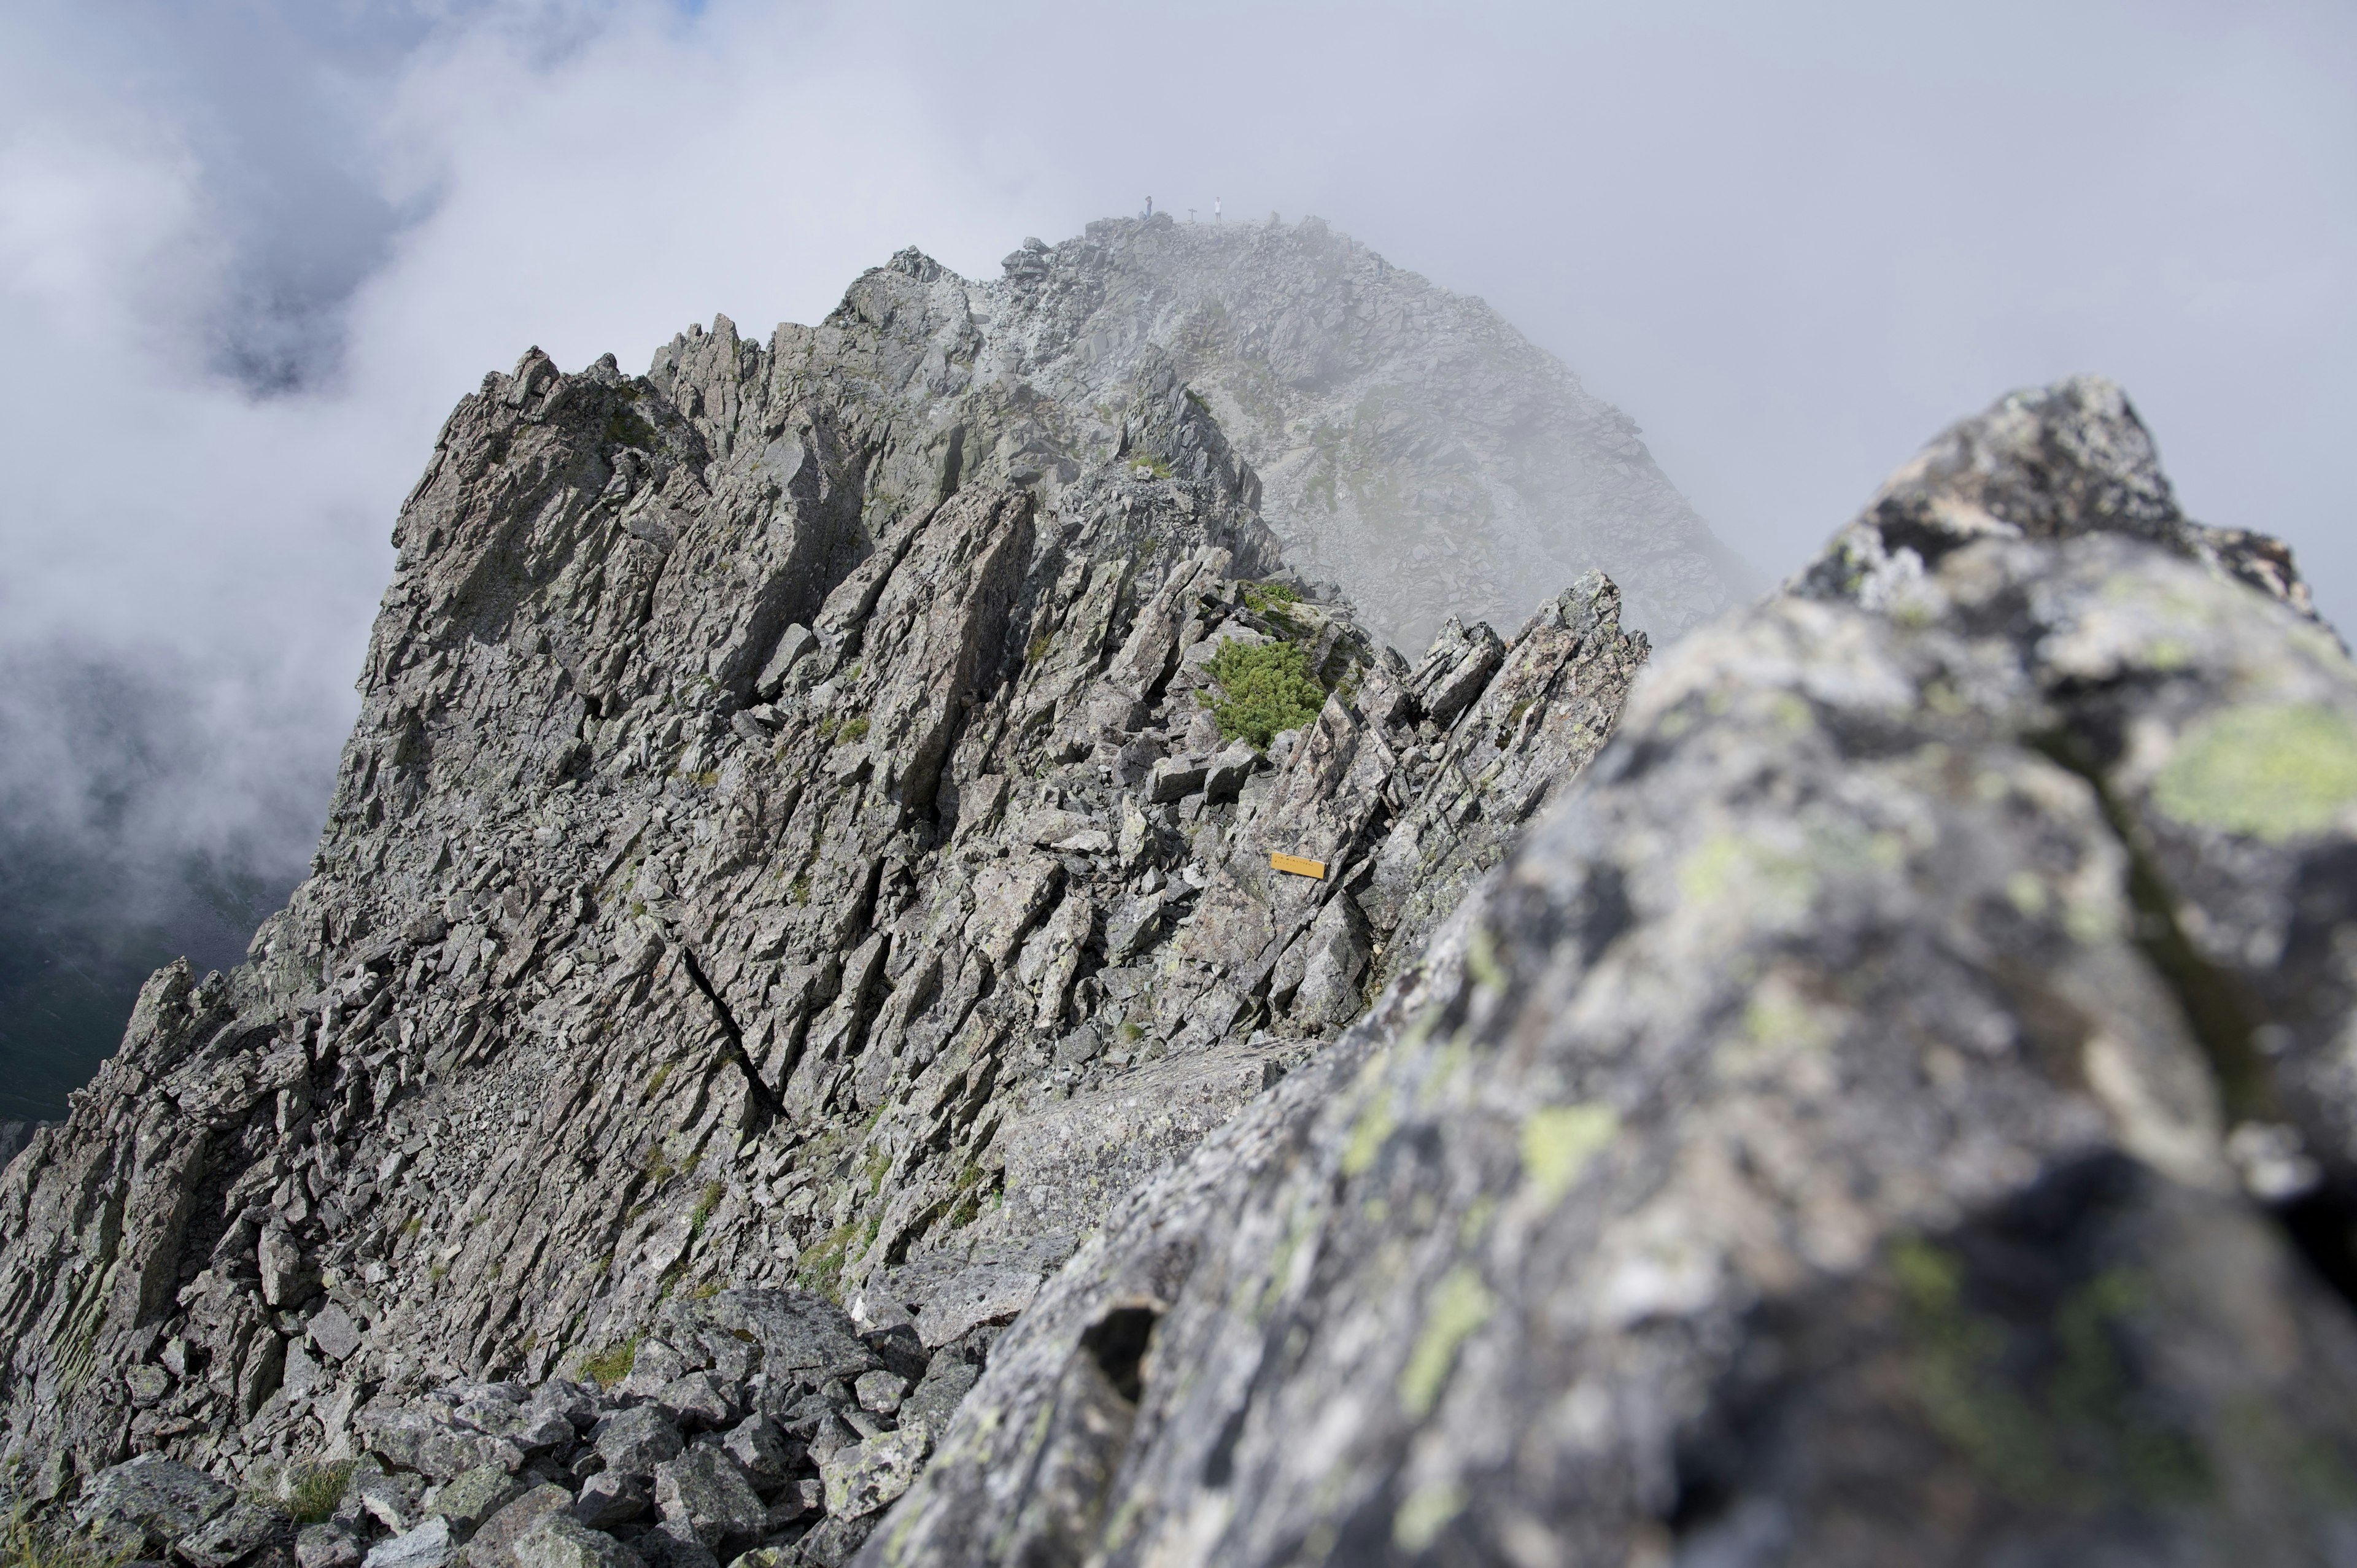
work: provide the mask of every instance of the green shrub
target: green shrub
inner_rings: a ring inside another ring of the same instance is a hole
[[[1248,607],[1256,613],[1266,613],[1273,605],[1288,605],[1299,602],[1300,596],[1297,590],[1280,582],[1257,583],[1244,585],[1243,596]]]
[[[1242,738],[1264,751],[1276,734],[1301,726],[1316,717],[1325,699],[1325,690],[1310,673],[1299,646],[1282,641],[1254,645],[1230,640],[1216,652],[1206,667],[1226,695],[1211,708],[1223,738]]]
[[[355,1466],[351,1460],[328,1463],[305,1462],[291,1467],[286,1510],[296,1525],[319,1524],[332,1518]]]
[[[843,724],[835,737],[836,744],[845,745],[855,744],[865,739],[870,729],[869,718],[864,714],[856,717]]]

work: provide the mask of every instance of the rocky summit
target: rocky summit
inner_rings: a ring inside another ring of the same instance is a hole
[[[1941,436],[1781,591],[1651,654],[1611,576],[1575,562],[1510,633],[1449,614],[1411,659],[1271,530],[1274,424],[1235,407],[1250,367],[1310,344],[1333,277],[1377,263],[1321,231],[1114,224],[974,286],[910,252],[862,278],[826,322],[748,345],[726,321],[673,340],[641,378],[529,356],[460,403],[411,497],[315,872],[230,974],[157,973],[113,1058],[0,1177],[5,1484],[39,1552],[228,1568],[768,1568],[845,1564],[2322,1563],[2357,1541],[2357,673],[2275,541],[2184,519],[2125,395],[2092,378],[2014,396]],[[1225,297],[1235,336],[1215,352],[1171,328]]]

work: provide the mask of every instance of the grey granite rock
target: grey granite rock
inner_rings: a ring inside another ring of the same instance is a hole
[[[693,1538],[726,1561],[759,1541],[767,1511],[745,1471],[724,1448],[696,1446],[655,1468],[654,1501],[666,1525]]]
[[[183,1535],[174,1545],[175,1553],[195,1568],[229,1568],[274,1545],[283,1550],[293,1544],[294,1530],[283,1516],[253,1501],[241,1499],[194,1530]]]
[[[2308,1486],[2289,1455],[2357,1455],[2346,1050],[2357,993],[2341,929],[2357,848],[2357,669],[2310,614],[2280,546],[2186,523],[2117,389],[2083,380],[2012,398],[1940,439],[1781,596],[1686,639],[1641,685],[1610,743],[1343,1039],[1122,1203],[999,1342],[923,1477],[866,1547],[875,1563],[1413,1562],[2326,1562],[2357,1525],[2351,1492]]]
[[[595,1529],[609,1530],[644,1517],[654,1507],[651,1477],[619,1470],[608,1470],[587,1477],[571,1505],[573,1516],[583,1524]]]
[[[514,1550],[515,1542],[544,1518],[569,1507],[572,1499],[565,1487],[543,1482],[504,1506],[482,1523],[467,1544],[468,1568],[517,1568]]]
[[[460,1543],[447,1519],[437,1515],[404,1533],[383,1540],[370,1550],[363,1561],[362,1568],[444,1568],[457,1556]]]
[[[657,1466],[679,1455],[684,1443],[671,1415],[660,1406],[649,1404],[622,1410],[601,1421],[592,1436],[597,1451],[610,1471],[625,1475],[651,1476]]]
[[[75,1521],[96,1538],[123,1544],[135,1556],[145,1547],[161,1551],[193,1534],[212,1519],[229,1509],[236,1498],[233,1489],[213,1477],[156,1454],[145,1454],[95,1476],[75,1504]]]
[[[882,1509],[908,1490],[930,1449],[930,1432],[922,1423],[911,1423],[898,1430],[871,1436],[854,1447],[840,1451],[821,1466],[830,1518],[857,1519]]]
[[[456,1540],[468,1541],[486,1521],[532,1489],[531,1483],[495,1465],[471,1469],[441,1487],[425,1511],[447,1520]]]
[[[609,1535],[584,1527],[560,1511],[544,1515],[515,1540],[509,1552],[515,1568],[641,1568],[644,1561],[637,1552]]]
[[[307,1525],[296,1534],[294,1552],[298,1568],[357,1568],[365,1554],[363,1541],[350,1530],[333,1522]]]

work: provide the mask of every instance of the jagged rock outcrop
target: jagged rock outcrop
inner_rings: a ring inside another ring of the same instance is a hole
[[[1297,223],[1180,223],[1161,216],[1092,223],[1082,238],[1053,246],[1031,240],[1004,261],[1005,278],[972,295],[985,334],[1036,383],[1064,388],[1065,402],[1084,405],[1131,372],[1141,353],[1163,352],[1264,481],[1263,509],[1295,571],[1340,584],[1377,640],[1421,648],[1448,616],[1512,626],[1577,573],[1602,568],[1627,594],[1630,624],[1672,638],[1752,596],[1757,574],[1723,546],[1654,464],[1634,424],[1479,299],[1448,293],[1313,219]]]
[[[1283,573],[1249,467],[1160,356],[1083,407],[992,367],[974,289],[911,252],[862,279],[826,323],[747,345],[725,320],[667,345],[643,379],[602,361],[565,375],[536,350],[459,405],[410,498],[316,871],[229,975],[166,969],[145,988],[120,1053],[0,1176],[0,1401],[25,1496],[101,1499],[90,1520],[210,1568],[293,1551],[307,1568],[435,1568],[462,1543],[480,1568],[772,1552],[755,1566],[841,1561],[925,1459],[927,1438],[868,1396],[870,1369],[936,1392],[921,1433],[938,1432],[990,1341],[1123,1194],[1317,1053],[1441,913],[1418,889],[1469,886],[1598,746],[1647,652],[1606,577],[1583,575],[1507,640],[1456,625],[1414,666]],[[96,1477],[137,1453],[280,1499],[203,1542],[134,1517]],[[285,1478],[320,1455],[392,1477],[336,1505],[344,1538],[288,1541]],[[1311,694],[1262,751],[1221,732],[1226,679],[1262,660]],[[832,1361],[780,1361],[778,1314],[834,1345]],[[839,1477],[818,1434],[849,1430],[877,1450]],[[1020,432],[1056,446],[1060,467],[1009,472]],[[1275,871],[1275,853],[1321,864],[1323,875]]]
[[[2272,542],[2187,523],[2118,390],[2084,380],[2012,398],[1943,436],[1779,597],[1685,640],[1647,680],[1598,763],[1345,1038],[1121,1205],[1002,1340],[923,1477],[861,1558],[863,1563],[2309,1563],[2343,1560],[2357,1522],[2357,1319],[2352,1319],[2357,965],[2357,674]]]

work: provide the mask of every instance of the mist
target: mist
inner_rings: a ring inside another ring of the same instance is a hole
[[[2357,560],[2336,458],[2357,410],[2357,16],[2328,5],[1620,5],[1103,7],[592,3],[36,3],[0,16],[0,1115],[51,1115],[113,1042],[142,974],[177,951],[218,966],[305,872],[344,733],[395,511],[455,400],[536,342],[571,370],[610,349],[632,370],[675,330],[724,310],[749,331],[823,316],[856,273],[909,243],[976,277],[1030,233],[1052,240],[1145,203],[1208,222],[1319,216],[1438,284],[1483,297],[1641,424],[1655,455],[1723,539],[1772,576],[1792,568],[1928,435],[2010,388],[2099,370],[2130,389],[2192,514],[2288,538],[2330,617],[2357,619]]]

